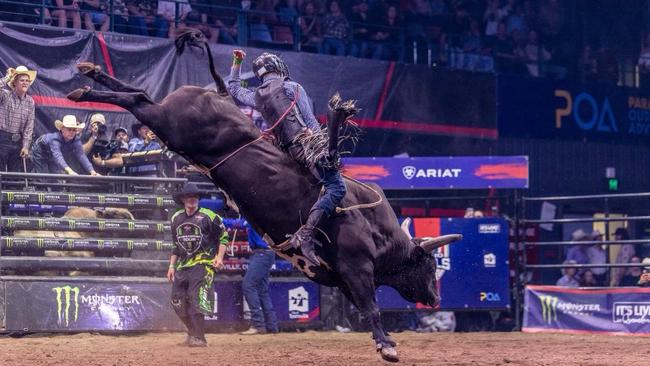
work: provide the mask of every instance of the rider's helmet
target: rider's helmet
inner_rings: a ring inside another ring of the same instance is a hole
[[[262,80],[264,75],[270,72],[276,73],[282,77],[289,77],[289,73],[288,68],[283,60],[278,56],[274,54],[265,52],[256,58],[253,62],[253,72],[258,79]]]

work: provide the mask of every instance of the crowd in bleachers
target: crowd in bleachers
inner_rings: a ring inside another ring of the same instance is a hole
[[[44,8],[39,0],[25,0],[20,2],[0,5],[0,19],[101,31],[112,30],[123,33],[172,38],[179,27],[194,27],[202,30],[210,41],[226,44],[247,44],[269,48],[279,47],[311,52],[421,63],[478,71],[495,71],[562,78],[570,71],[577,70],[575,77],[587,81],[618,82],[618,58],[606,41],[576,49],[569,31],[567,3],[555,0],[255,0],[180,0],[176,2],[159,0],[44,0]]]

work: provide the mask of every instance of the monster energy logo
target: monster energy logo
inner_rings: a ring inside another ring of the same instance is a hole
[[[99,249],[103,249],[104,247],[104,240],[99,239],[97,242],[98,246]]]
[[[156,197],[156,202],[157,206],[162,207],[164,203],[164,198],[162,197]]]
[[[127,248],[128,250],[132,250],[134,245],[134,241],[132,240],[127,240]]]
[[[133,206],[135,202],[135,197],[131,196],[128,196],[127,198],[128,204],[129,206]]]
[[[14,192],[6,192],[7,194],[7,201],[12,202],[13,202],[15,197],[14,196]]]
[[[163,245],[163,241],[159,240],[157,240],[156,243],[156,248],[158,251],[162,250]]]
[[[37,224],[38,228],[41,229],[46,227],[46,223],[44,219],[38,219]]]
[[[76,199],[76,195],[74,194],[68,194],[68,201],[70,204],[75,203]]]
[[[74,230],[76,225],[76,221],[74,220],[68,220],[68,224],[69,230]]]
[[[133,222],[128,222],[128,230],[130,231],[134,231],[135,227],[135,223]]]
[[[71,315],[73,316],[72,321],[76,322],[78,318],[79,302],[79,293],[80,291],[78,287],[72,287],[67,285],[65,286],[52,288],[56,295],[57,307],[58,324],[61,325],[65,324],[68,328],[71,318],[70,320]]]
[[[38,202],[42,204],[43,202],[44,204],[45,198],[45,194],[43,193],[38,193]]]
[[[6,244],[7,248],[11,248],[13,244],[13,238],[9,237],[4,239],[6,239]]]
[[[106,228],[106,222],[102,220],[100,221],[98,221],[98,227],[99,231],[104,231]]]
[[[10,217],[7,221],[7,225],[9,228],[13,228],[14,226],[15,219],[11,218]]]
[[[538,297],[541,303],[542,309],[542,315],[544,322],[550,324],[553,320],[557,321],[557,313],[558,297],[543,295]]]
[[[75,244],[73,239],[67,239],[67,245],[69,249],[70,249],[74,248],[74,244]]]
[[[103,204],[105,204],[106,200],[106,197],[103,195],[98,195],[98,201],[100,205]]]
[[[164,224],[160,223],[158,223],[157,226],[157,232],[164,232]]]
[[[39,248],[43,248],[44,246],[44,239],[42,238],[37,238],[37,247]]]

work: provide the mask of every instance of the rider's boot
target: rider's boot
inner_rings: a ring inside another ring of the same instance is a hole
[[[313,231],[321,219],[324,213],[323,209],[319,208],[314,208],[310,213],[306,223],[292,236],[289,242],[293,248],[300,248],[304,256],[315,265],[320,265],[320,262],[315,252],[315,245],[316,241],[313,235]]]

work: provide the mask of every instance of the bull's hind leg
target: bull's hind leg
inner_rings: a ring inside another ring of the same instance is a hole
[[[353,275],[343,277],[347,289],[342,288],[343,292],[357,307],[370,324],[372,329],[373,338],[376,344],[377,350],[385,361],[396,362],[399,360],[395,347],[395,343],[388,336],[382,325],[378,306],[375,300],[375,286],[373,278],[372,270],[355,268],[351,268],[341,269],[341,273],[348,273]]]
[[[133,111],[137,107],[145,105],[151,105],[155,104],[149,98],[146,94],[140,92],[134,93],[98,91],[86,86],[87,87],[77,89],[68,94],[67,98],[77,102],[89,101],[96,102],[101,102],[116,105],[128,110]]]
[[[90,62],[82,62],[77,64],[78,70],[86,76],[96,81],[100,84],[116,92],[137,93],[146,93],[143,89],[136,88],[117,79],[103,72],[101,66],[95,64]]]

